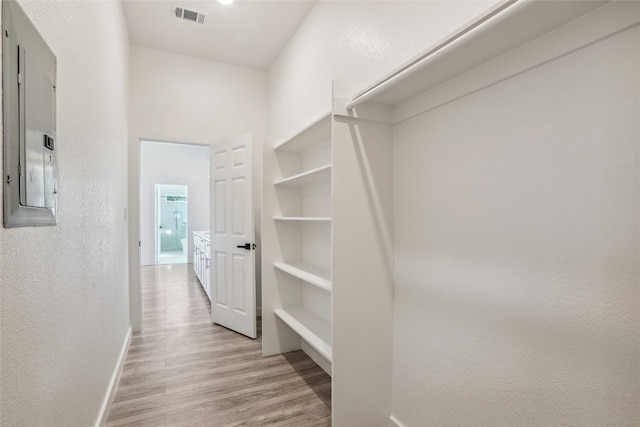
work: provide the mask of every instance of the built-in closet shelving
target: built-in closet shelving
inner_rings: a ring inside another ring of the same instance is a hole
[[[310,222],[329,222],[331,221],[331,217],[307,217],[303,216],[293,217],[276,216],[273,220],[280,221],[287,221]]]
[[[296,262],[291,262],[287,263],[281,262],[283,263],[274,263],[274,267],[291,275],[307,282],[308,283],[330,292],[332,287],[330,270],[320,268],[307,264]]]
[[[301,349],[332,376],[332,408],[334,425],[376,425],[376,420],[385,419],[390,397],[392,276],[391,224],[392,152],[388,127],[380,126],[376,141],[366,146],[355,144],[350,139],[354,130],[352,119],[332,112],[324,115],[290,138],[268,141],[263,152],[263,222],[262,227],[263,355],[271,355]],[[355,88],[334,86],[334,98],[339,106],[351,99],[344,94],[355,94]],[[378,131],[374,123],[366,130]],[[362,418],[357,414],[370,414]]]
[[[393,340],[394,250],[394,192],[418,190],[394,187],[394,170],[401,170],[402,165],[394,164],[394,144],[399,124],[475,91],[481,90],[550,58],[556,58],[602,36],[636,24],[638,11],[635,2],[614,2],[591,14],[602,3],[584,2],[502,2],[469,24],[382,80],[367,88],[338,81],[334,82],[332,111],[290,138],[268,141],[264,150],[263,177],[263,271],[263,355],[270,355],[303,349],[332,376],[332,414],[334,426],[388,426],[391,407]]]
[[[293,306],[285,308],[275,309],[274,314],[292,329],[303,340],[327,360],[331,362],[331,327],[330,323],[315,315],[303,306]]]
[[[332,209],[331,201],[332,167],[331,116],[327,114],[290,138],[272,142],[271,149],[265,149],[263,203],[266,220],[263,224],[263,302],[264,307],[263,344],[265,355],[303,348],[329,373],[332,356],[332,302],[331,245]]]
[[[413,286],[419,285],[420,277],[416,262],[421,259],[413,237],[422,218],[402,223],[394,221],[394,215],[411,211],[414,198],[422,189],[411,186],[420,182],[409,165],[400,164],[393,156],[402,151],[404,160],[410,157],[412,144],[438,144],[442,142],[416,130],[415,124],[424,113],[451,106],[451,102],[483,90],[491,90],[496,83],[555,59],[637,24],[640,8],[636,2],[541,2],[502,2],[410,63],[371,86],[352,95],[354,87],[334,84],[332,119],[333,160],[332,263],[333,293],[333,358],[332,395],[333,425],[338,427],[358,425],[375,426],[401,425],[388,420],[391,409],[393,322],[397,331],[404,329],[401,351],[407,351],[419,336],[412,333],[411,325],[393,313],[394,283],[398,273],[394,271],[394,258],[404,277],[411,277]],[[449,115],[446,121],[426,122],[436,127],[459,126],[455,116]],[[402,287],[404,310],[416,288],[406,284]],[[398,377],[405,379],[416,366],[403,367]],[[465,129],[468,134],[473,134],[473,129]]]

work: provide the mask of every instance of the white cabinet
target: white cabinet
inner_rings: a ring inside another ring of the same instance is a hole
[[[210,300],[211,299],[210,284],[210,266],[211,262],[210,247],[210,241],[209,232],[193,232],[193,267],[197,277]]]
[[[204,266],[203,279],[201,282],[206,293],[210,301],[211,299],[211,285],[210,274],[211,260],[210,241],[206,240],[205,243]]]

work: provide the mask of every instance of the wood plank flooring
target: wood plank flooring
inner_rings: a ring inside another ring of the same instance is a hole
[[[142,273],[143,301],[143,332],[134,333],[116,394],[107,419],[107,426],[210,426],[277,426],[318,427],[331,426],[331,379],[301,351],[262,358],[260,338],[252,340],[210,322],[210,304],[195,275],[190,264],[143,267]]]

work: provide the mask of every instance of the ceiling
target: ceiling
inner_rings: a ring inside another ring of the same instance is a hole
[[[177,1],[163,0],[123,0],[124,9],[131,42],[135,44],[215,61],[263,70],[268,69],[314,5],[315,1],[307,0],[283,0],[279,1],[261,0],[236,0],[232,5],[222,5],[216,0]],[[174,17],[173,6],[177,6],[207,14],[203,25]]]

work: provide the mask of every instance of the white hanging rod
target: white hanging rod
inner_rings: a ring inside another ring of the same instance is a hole
[[[490,25],[498,15],[505,15],[505,12],[517,3],[526,3],[526,1],[518,0],[505,0],[479,18],[460,30],[431,49],[400,68],[373,86],[356,95],[353,100],[348,103],[346,109],[350,110],[374,97],[396,82],[426,66],[440,54],[444,51],[451,48],[480,30]]]

